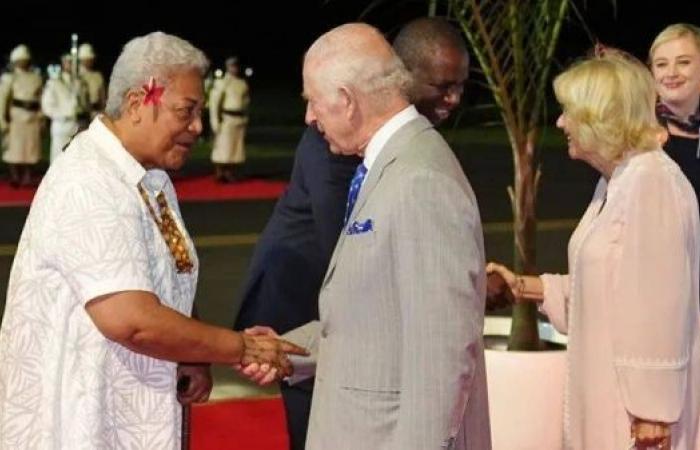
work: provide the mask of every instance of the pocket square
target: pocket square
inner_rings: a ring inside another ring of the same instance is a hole
[[[363,222],[354,221],[348,226],[346,230],[346,234],[349,235],[360,234],[372,231],[373,229],[373,224],[372,219],[368,219]]]

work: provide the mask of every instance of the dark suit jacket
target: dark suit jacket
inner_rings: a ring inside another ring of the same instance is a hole
[[[361,158],[353,156],[341,156],[330,153],[328,144],[314,127],[308,127],[297,148],[289,186],[278,202],[257,244],[243,289],[241,307],[234,328],[239,330],[254,325],[268,325],[281,334],[318,318],[318,293],[342,226],[349,184],[357,165],[361,163]]]

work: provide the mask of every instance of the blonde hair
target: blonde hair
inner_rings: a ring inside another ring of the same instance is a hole
[[[613,49],[605,49],[603,55],[590,58],[577,63],[555,78],[554,89],[557,100],[561,104],[569,126],[569,132],[582,148],[593,149],[608,161],[616,161],[628,150],[647,151],[659,148],[659,135],[664,132],[657,120],[655,113],[656,90],[652,75],[642,63],[631,56]]]
[[[650,64],[654,53],[658,47],[670,41],[685,37],[690,37],[699,52],[700,50],[700,28],[694,25],[685,23],[677,23],[668,26],[661,31],[655,38],[650,47],[648,56]]]

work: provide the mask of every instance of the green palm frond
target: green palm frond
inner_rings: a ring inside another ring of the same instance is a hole
[[[521,136],[539,125],[546,96],[546,86],[561,28],[569,7],[570,0],[449,0],[452,17],[458,22],[469,42],[496,102],[501,110],[507,127]]]

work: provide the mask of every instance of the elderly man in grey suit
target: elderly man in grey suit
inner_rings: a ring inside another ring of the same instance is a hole
[[[320,320],[284,335],[317,350],[316,376],[306,450],[371,449],[490,449],[490,435],[482,337],[485,285],[483,239],[477,204],[472,190],[454,154],[428,121],[405,98],[410,75],[378,30],[366,24],[346,24],[323,35],[308,49],[303,66],[304,95],[308,102],[305,122],[316,126],[330,144],[331,152],[364,156],[350,189],[346,219],[323,283],[319,299]]]

